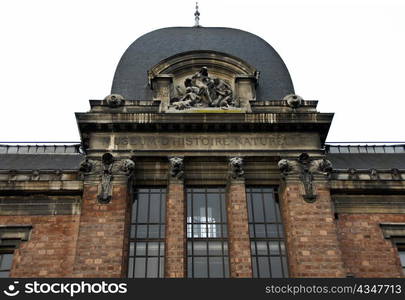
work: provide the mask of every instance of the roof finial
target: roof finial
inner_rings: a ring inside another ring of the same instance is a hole
[[[199,22],[200,18],[199,19],[200,13],[198,10],[199,6],[198,8],[198,2],[196,2],[196,7],[195,5],[196,10],[194,14],[195,18],[195,25],[193,26],[198,27],[200,26]]]

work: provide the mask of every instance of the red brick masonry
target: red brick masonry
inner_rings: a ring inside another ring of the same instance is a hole
[[[251,278],[252,276],[251,253],[248,220],[248,216],[246,196],[245,185],[244,183],[234,182],[230,182],[228,186],[227,209],[229,242],[230,273],[231,278]]]
[[[338,221],[338,231],[340,244],[343,254],[343,259],[347,268],[347,271],[356,277],[402,277],[402,270],[397,249],[394,245],[391,240],[384,238],[383,233],[380,227],[379,223],[405,223],[405,215],[395,214],[340,214]]]
[[[98,189],[98,185],[85,185],[84,188],[82,209],[81,214],[76,256],[74,265],[73,274],[76,277],[125,277],[127,269],[127,259],[129,216],[130,211],[128,198],[127,187],[125,184],[113,185],[112,199],[110,203],[106,204],[99,204],[97,199]]]
[[[186,213],[185,209],[186,205],[185,200],[184,186],[183,183],[174,183],[172,182],[168,184],[167,192],[166,213],[166,235],[165,242],[166,240],[165,251],[165,277],[170,278],[181,278],[186,277]]]
[[[301,183],[295,182],[287,182],[280,192],[280,198],[282,215],[286,233],[286,244],[288,256],[289,271],[290,277],[345,277],[346,273],[344,268],[342,256],[337,237],[337,230],[333,214],[332,204],[329,190],[326,185],[317,183],[315,186],[317,197],[315,203],[308,203],[303,200],[304,189]]]

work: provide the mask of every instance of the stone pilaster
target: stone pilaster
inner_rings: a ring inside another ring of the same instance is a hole
[[[87,160],[80,165],[84,176],[84,187],[78,239],[73,271],[73,277],[125,277],[127,272],[128,244],[128,234],[130,218],[131,199],[130,190],[134,164],[131,159],[116,159],[108,153],[103,155],[102,160]]]
[[[283,173],[284,178],[279,191],[281,211],[286,234],[286,246],[288,255],[289,273],[290,277],[345,277],[346,273],[338,240],[336,223],[335,223],[329,185],[327,175],[331,168],[330,162],[324,159],[312,160],[304,152],[298,159],[290,160],[283,159],[279,162],[279,166]]]
[[[165,278],[182,278],[186,277],[186,206],[183,175],[184,175],[183,166],[183,158],[179,157],[171,157],[169,160],[170,166],[167,190],[166,209],[165,262]]]
[[[238,157],[234,157],[230,159],[229,166],[230,170],[227,188],[227,203],[228,237],[230,264],[230,276],[233,278],[251,278],[252,276],[251,254],[250,239],[249,235],[248,218],[245,183],[242,158]]]

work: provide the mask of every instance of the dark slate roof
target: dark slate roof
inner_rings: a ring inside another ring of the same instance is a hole
[[[45,145],[0,145],[0,170],[78,170],[81,161],[83,157],[79,152],[79,145],[57,145],[53,146]]]
[[[251,65],[261,72],[257,92],[257,100],[268,100],[281,99],[286,95],[294,92],[293,84],[288,71],[283,61],[276,51],[265,41],[252,33],[236,29],[214,27],[171,27],[156,30],[143,35],[130,45],[121,58],[115,73],[111,92],[123,95],[126,99],[137,100],[147,100],[152,99],[152,92],[147,85],[147,71],[164,59],[180,53],[198,50],[204,50],[222,52],[239,58]]]
[[[358,169],[390,169],[394,168],[401,169],[405,169],[405,145],[371,145],[366,146],[362,145],[356,146],[343,146],[327,145],[327,157],[332,163],[334,169],[347,169],[351,168]]]

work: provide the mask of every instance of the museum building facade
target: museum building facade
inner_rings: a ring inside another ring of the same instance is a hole
[[[119,277],[142,278],[225,278],[328,277],[403,277],[405,264],[405,145],[329,145],[325,142],[334,114],[317,112],[317,101],[305,100],[296,94],[287,68],[277,52],[259,36],[237,29],[195,26],[164,28],[143,35],[126,50],[117,66],[110,95],[102,100],[90,100],[90,112],[75,113],[82,143],[61,145],[0,145],[0,277]]]

